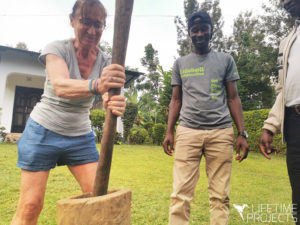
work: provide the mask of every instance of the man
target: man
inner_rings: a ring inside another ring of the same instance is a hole
[[[236,159],[240,162],[248,156],[248,146],[246,141],[247,135],[244,129],[241,103],[237,92],[236,81],[240,78],[233,58],[228,54],[212,51],[208,45],[213,33],[213,25],[210,17],[206,12],[200,11],[193,14],[188,21],[188,32],[194,47],[193,52],[176,60],[173,70],[172,82],[173,90],[170,106],[166,137],[163,144],[165,153],[171,156],[174,150],[174,142],[173,129],[180,113],[179,125],[176,131],[176,143],[173,176],[173,192],[171,196],[171,202],[169,220],[170,225],[182,225],[189,224],[190,204],[199,175],[199,165],[203,154],[206,159],[206,171],[208,179],[208,188],[210,196],[210,224],[215,225],[223,225],[228,224],[229,210],[229,188],[232,164],[234,132],[233,133],[231,114],[237,127],[239,134],[236,141],[237,153]],[[244,152],[240,157],[240,148]]]
[[[269,114],[268,118],[264,123],[261,137],[259,143],[260,149],[264,156],[269,159],[272,147],[273,135],[279,131],[281,131],[287,144],[287,164],[288,172],[292,189],[292,199],[294,206],[293,216],[294,216],[296,224],[300,225],[300,26],[300,0],[282,0],[284,7],[292,16],[297,18],[295,27],[289,35],[280,44],[278,61],[279,63],[279,82],[276,88],[278,95],[276,100]]]

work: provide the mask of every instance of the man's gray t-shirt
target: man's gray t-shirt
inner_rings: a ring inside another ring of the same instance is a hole
[[[86,134],[91,132],[91,123],[89,118],[90,112],[90,108],[92,107],[93,97],[89,97],[73,99],[69,99],[58,97],[55,93],[50,81],[49,77],[46,73],[46,80],[44,86],[44,92],[40,101],[34,108],[30,116],[33,120],[51,131],[67,136],[77,136]],[[74,79],[85,80],[81,77],[75,50],[72,39],[67,39],[69,40],[55,41],[47,45],[42,52],[39,58],[40,62],[45,65],[45,59],[47,54],[54,54],[61,58],[66,62],[69,71],[70,79]],[[104,67],[110,64],[110,58],[104,55],[100,49],[98,55],[91,73],[87,79],[95,79],[99,77]]]
[[[226,83],[232,81],[238,80],[239,76],[236,65],[233,58],[228,54],[214,51],[210,51],[207,55],[203,56],[192,53],[176,60],[173,67],[172,86],[178,85],[182,87],[182,105],[180,113],[179,124],[185,127],[197,129],[210,129],[227,128],[232,126],[232,121],[228,107],[225,93],[226,89]]]

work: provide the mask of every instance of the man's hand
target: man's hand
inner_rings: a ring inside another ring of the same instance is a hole
[[[246,138],[240,135],[239,135],[236,141],[236,156],[235,160],[240,161],[238,162],[242,162],[245,159],[247,158],[249,149],[246,139]],[[243,154],[241,157],[240,154],[240,149],[242,149]]]
[[[172,134],[168,133],[167,133],[163,143],[164,152],[170,156],[172,156],[173,152],[174,152],[174,136]]]
[[[273,136],[271,132],[269,130],[263,129],[262,132],[262,134],[259,141],[259,147],[261,152],[267,159],[271,159],[272,158],[268,155],[272,153],[272,148]]]

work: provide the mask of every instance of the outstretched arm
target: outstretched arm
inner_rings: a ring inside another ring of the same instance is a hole
[[[244,131],[243,114],[242,111],[242,107],[240,99],[238,95],[238,93],[235,81],[231,81],[226,83],[227,95],[227,100],[231,115],[234,121],[237,128],[238,132],[240,132]],[[236,142],[236,152],[237,154],[236,159],[240,162],[245,159],[246,159],[248,154],[249,148],[246,139],[242,136],[238,136]],[[242,149],[244,155],[240,156],[240,149]]]
[[[163,143],[163,146],[165,153],[171,156],[174,151],[174,134],[173,136],[174,128],[175,124],[178,119],[182,103],[182,87],[180,86],[174,86],[173,88],[171,101],[169,107],[168,123],[167,128],[166,135],[165,139]]]
[[[57,96],[68,99],[80,98],[87,97],[93,95],[90,93],[89,86],[90,80],[84,80],[70,79],[70,74],[66,62],[58,56],[49,53],[46,57],[46,70],[49,77],[52,85]],[[102,96],[105,108],[112,110],[112,113],[118,116],[120,116],[124,113],[126,105],[125,101],[125,97],[121,95],[114,96],[110,99],[108,98],[107,91],[111,88],[119,88],[124,86],[125,80],[125,72],[124,68],[120,65],[115,64],[111,64],[103,69],[101,76],[98,83],[98,90]]]
[[[46,57],[46,70],[49,77],[52,85],[57,96],[68,99],[87,97],[92,95],[89,90],[89,84],[90,80],[84,80],[70,79],[69,71],[67,65],[65,61],[59,57],[53,54],[48,54]],[[107,92],[111,88],[120,88],[124,86],[125,82],[125,70],[122,66],[115,64],[111,64],[103,69],[103,70],[98,83],[98,89],[101,95]]]

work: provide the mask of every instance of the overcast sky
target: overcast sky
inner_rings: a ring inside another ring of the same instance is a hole
[[[71,10],[75,0],[0,0],[0,45],[8,45],[13,47],[19,42],[25,42],[30,50],[35,51],[39,51],[48,43],[54,40],[65,39],[73,37],[73,31],[69,24],[69,20],[68,16]],[[160,63],[166,71],[173,66],[174,57],[177,57],[177,36],[176,27],[174,23],[174,17],[179,16],[183,17],[183,0],[135,0],[127,54],[126,65],[145,71],[141,65],[140,60],[144,55],[144,47],[150,42],[158,52]],[[232,31],[233,21],[239,13],[247,10],[251,10],[259,14],[263,0],[220,0],[220,3],[225,23],[224,30],[225,34],[230,34]],[[104,40],[111,44],[113,37],[113,27],[114,7],[115,1],[111,0],[101,0],[108,12],[107,25],[101,40]],[[199,3],[203,2],[199,0]]]

